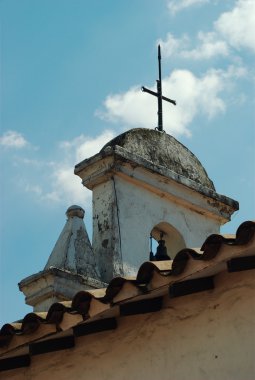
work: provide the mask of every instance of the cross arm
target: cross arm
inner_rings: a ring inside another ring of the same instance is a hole
[[[142,86],[141,89],[141,91],[146,92],[157,97],[158,97],[158,93],[148,89],[146,87]],[[174,100],[172,100],[164,96],[162,96],[162,99],[171,103],[175,105],[176,105],[176,101]]]

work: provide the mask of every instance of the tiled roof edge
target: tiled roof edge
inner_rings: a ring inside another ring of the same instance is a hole
[[[96,297],[92,291],[81,291],[76,294],[71,301],[63,302],[59,302],[52,304],[48,311],[44,313],[37,313],[33,312],[26,315],[22,320],[15,323],[8,323],[3,326],[0,331],[0,347],[8,346],[14,336],[32,333],[38,329],[41,324],[56,324],[56,331],[61,322],[65,313],[78,314],[82,315],[83,320],[90,319],[89,311],[92,300],[107,306],[113,306],[115,297],[119,294],[121,290],[126,283],[137,289],[137,295],[146,293],[148,290],[155,271],[162,277],[173,276],[173,279],[184,272],[189,260],[200,261],[209,261],[215,258],[219,253],[223,246],[235,246],[248,244],[253,238],[255,234],[255,222],[251,221],[246,221],[239,226],[236,233],[236,238],[226,238],[221,235],[210,235],[203,244],[201,250],[204,253],[199,253],[192,249],[186,248],[178,252],[173,261],[157,262],[146,262],[142,264],[138,271],[136,279],[131,280],[120,277],[116,277],[109,283],[104,296]]]

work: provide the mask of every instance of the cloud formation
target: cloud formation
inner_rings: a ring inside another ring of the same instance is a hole
[[[74,159],[75,163],[77,163],[84,159],[85,159],[99,152],[99,151],[103,146],[105,144],[109,141],[114,138],[114,132],[111,130],[104,130],[100,135],[93,137],[83,135],[83,134],[75,138],[71,141],[64,141],[60,142],[59,147],[67,152],[72,152]]]
[[[55,161],[46,161],[34,159],[21,158],[20,163],[29,167],[29,174],[24,175],[20,182],[20,186],[25,192],[30,193],[34,196],[36,200],[40,202],[57,203],[65,205],[65,206],[78,203],[83,205],[90,206],[91,200],[91,192],[82,186],[80,177],[74,175],[74,167],[78,162],[95,154],[110,140],[114,137],[114,131],[106,130],[94,138],[89,136],[81,135],[70,141],[63,141],[58,144]],[[40,176],[39,181],[37,175],[38,167],[40,170]],[[36,177],[36,185],[35,182],[34,177]],[[56,159],[61,156],[60,160]]]
[[[174,15],[178,12],[182,11],[184,9],[188,8],[192,6],[202,5],[203,4],[208,3],[208,0],[169,0],[167,6],[170,12]]]
[[[35,184],[34,174],[30,172],[30,176],[26,175],[18,181],[19,188],[32,196],[35,201],[45,204],[60,204],[66,206],[73,204],[84,204],[88,206],[91,198],[90,191],[83,187],[79,178],[74,175],[72,166],[68,166],[61,167],[55,166],[54,170],[50,172],[45,170],[45,168],[41,168],[41,175],[39,180],[39,184]]]
[[[177,100],[177,107],[163,101],[164,111],[163,115],[164,129],[169,133],[177,137],[181,135],[192,136],[192,121],[201,114],[210,119],[224,112],[227,106],[226,91],[233,89],[235,79],[246,75],[245,68],[231,64],[226,70],[209,69],[201,75],[196,75],[188,70],[176,70],[162,79],[164,96]],[[41,160],[37,157],[19,157],[19,164],[28,167],[29,171],[24,170],[21,188],[35,197],[38,201],[65,204],[79,203],[89,205],[91,198],[91,192],[82,186],[80,178],[73,174],[75,164],[99,151],[105,143],[113,138],[115,134],[112,130],[105,130],[100,134],[94,137],[81,135],[70,141],[63,141],[58,144],[54,157],[51,161]],[[231,57],[232,50],[245,48],[255,52],[255,35],[252,30],[255,23],[255,2],[251,0],[238,0],[231,11],[223,13],[215,22],[211,31],[207,32],[199,31],[194,41],[187,34],[177,37],[168,32],[166,38],[158,41],[162,46],[162,53],[166,56],[176,56],[189,60],[209,60],[216,57]],[[153,128],[157,126],[157,101],[155,97],[141,92],[140,86],[133,86],[124,92],[116,94],[111,94],[105,99],[102,109],[96,111],[96,115],[102,119],[117,124],[120,129],[136,127]],[[15,131],[8,131],[0,137],[0,145],[7,148],[20,149],[30,145],[23,135]],[[205,0],[173,0],[168,2],[168,7],[172,13],[176,13],[186,8],[209,2]],[[151,90],[156,91],[155,86],[150,86]]]
[[[238,0],[231,11],[222,13],[213,25],[213,29],[209,32],[198,31],[195,42],[185,34],[178,38],[169,33],[167,35],[165,39],[159,39],[158,42],[162,45],[163,54],[167,57],[177,56],[184,59],[201,60],[208,60],[215,57],[226,57],[231,55],[231,50],[247,49],[254,53],[255,51],[255,35],[254,31],[255,19],[255,0]],[[193,5],[198,2],[181,1],[179,2],[172,1],[169,3],[173,9],[177,9]]]
[[[191,123],[197,115],[202,114],[209,119],[220,113],[225,111],[226,105],[222,95],[225,90],[232,79],[245,75],[245,70],[231,66],[226,70],[217,70],[211,69],[201,76],[197,76],[188,70],[175,70],[169,76],[164,78],[162,82],[163,91],[164,95],[177,100],[177,108],[163,101],[164,113],[164,128],[167,132],[176,136],[183,135],[190,136],[192,132],[190,128]],[[104,110],[97,113],[102,119],[120,124],[126,127],[137,127],[152,128],[157,126],[157,99],[147,93],[142,93],[139,87],[132,87],[125,93],[109,95],[104,102]],[[150,87],[151,90],[156,91],[155,87]]]
[[[176,38],[170,33],[167,34],[165,40],[159,39],[157,43],[161,45],[164,56],[169,57],[178,56],[184,59],[201,60],[208,60],[214,57],[219,56],[229,56],[229,48],[227,43],[223,39],[219,39],[218,35],[214,32],[210,32],[206,33],[200,31],[197,36],[197,45],[193,49],[191,40],[185,33],[181,38]]]
[[[255,35],[254,31],[255,21],[255,0],[239,0],[231,11],[223,13],[214,24],[215,29],[221,36],[225,38],[229,45],[237,49],[245,48],[251,50],[254,54],[255,50]]]
[[[23,148],[28,145],[28,143],[24,137],[23,136],[23,135],[18,132],[9,130],[10,131],[6,131],[0,138],[0,145],[1,145],[6,148],[10,148],[19,149]]]

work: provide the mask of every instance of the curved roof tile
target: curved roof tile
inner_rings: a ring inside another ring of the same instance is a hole
[[[60,324],[65,314],[78,314],[82,316],[82,320],[87,320],[111,308],[117,304],[149,293],[151,289],[155,289],[152,283],[155,276],[159,276],[161,283],[156,283],[159,289],[161,285],[172,284],[180,280],[179,276],[184,274],[189,262],[191,264],[190,269],[190,274],[194,273],[200,269],[196,266],[197,261],[202,262],[213,261],[224,247],[232,246],[245,246],[251,242],[255,234],[255,222],[250,221],[246,221],[239,226],[236,233],[236,237],[225,237],[222,235],[210,235],[205,241],[200,250],[186,248],[178,252],[174,260],[155,262],[144,262],[139,269],[135,279],[128,279],[120,277],[116,277],[111,281],[106,289],[98,289],[78,292],[71,301],[53,303],[48,311],[43,313],[37,313],[33,312],[28,314],[20,321],[3,325],[0,331],[0,347],[6,349],[14,336],[20,336],[26,334],[32,334],[43,325],[53,324],[56,325],[56,331],[61,331]],[[223,262],[229,259],[223,258]]]

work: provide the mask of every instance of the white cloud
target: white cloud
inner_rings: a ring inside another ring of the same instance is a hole
[[[35,173],[30,171],[30,175],[25,175],[19,183],[21,189],[30,194],[39,202],[56,203],[65,205],[78,204],[89,205],[89,201],[91,198],[90,191],[82,186],[81,179],[74,175],[74,167],[70,165],[64,164],[63,165],[55,163],[54,167],[49,172],[47,163],[45,163],[45,167],[40,169],[40,178],[36,179],[40,184],[34,184],[35,181]]]
[[[147,98],[147,96],[142,93],[140,87],[135,86],[129,89],[127,92],[120,94],[109,95],[104,102],[105,111],[97,111],[97,115],[101,118],[110,122],[119,123],[136,127],[143,127],[147,123],[148,127],[153,119],[154,112],[153,110],[155,102],[155,99],[152,100],[151,97]]]
[[[181,56],[185,58],[197,60],[204,59],[210,59],[216,56],[229,56],[229,49],[227,43],[223,40],[219,39],[216,33],[212,32],[204,33],[200,31],[198,34],[198,45],[195,49],[181,51]]]
[[[165,40],[161,39],[157,41],[162,47],[162,49],[164,56],[169,57],[178,56],[185,59],[201,60],[202,59],[210,59],[216,56],[229,56],[229,51],[228,44],[223,40],[218,38],[217,34],[213,32],[205,33],[200,31],[197,36],[197,46],[194,48],[192,48],[192,42],[188,36],[184,34],[181,38],[175,38],[172,34],[168,33]]]
[[[94,138],[89,136],[81,135],[70,141],[61,141],[58,146],[57,156],[61,156],[61,160],[50,161],[22,158],[20,162],[30,167],[29,173],[20,183],[20,187],[32,194],[40,202],[59,203],[64,205],[81,204],[90,207],[91,201],[91,191],[87,189],[81,184],[81,180],[78,176],[74,175],[74,165],[84,159],[96,154],[103,146],[106,143],[114,137],[113,131],[107,130]],[[40,167],[40,176],[38,180],[37,171]],[[35,186],[33,178],[35,177],[38,183]]]
[[[170,33],[168,33],[165,39],[165,40],[160,39],[157,41],[157,45],[160,44],[162,49],[162,54],[166,57],[172,57],[172,56],[181,54],[182,51],[186,49],[190,46],[190,38],[185,34],[180,38],[176,38]]]
[[[201,112],[210,118],[220,113],[224,112],[226,106],[223,100],[220,96],[227,84],[228,78],[234,76],[234,72],[210,70],[200,77],[195,76],[193,73],[187,70],[175,70],[170,76],[163,79],[162,85],[164,95],[171,98],[177,99],[177,107],[163,101],[164,113],[164,128],[167,132],[176,136],[181,135],[191,135],[190,124],[195,117]],[[105,110],[99,113],[100,117],[106,120],[123,124],[126,126],[135,127],[154,128],[157,124],[157,102],[156,98],[148,94],[144,93],[138,87],[134,87],[122,94],[109,95],[106,99],[104,103]],[[154,87],[150,89],[156,91]]]
[[[0,145],[1,145],[7,148],[13,148],[18,149],[23,148],[28,145],[28,143],[24,137],[19,133],[18,132],[9,130],[10,131],[5,132],[0,138]]]
[[[57,165],[54,169],[51,175],[52,180],[52,184],[48,190],[48,191],[43,194],[43,199],[47,200],[51,202],[56,202],[68,204],[75,204],[79,203],[87,205],[89,200],[91,199],[90,191],[84,187],[81,183],[81,179],[74,175],[74,166],[67,166]]]
[[[41,185],[36,185],[29,182],[33,181],[24,178],[20,182],[20,186],[28,193],[32,194],[37,201],[41,202],[58,203],[63,204],[86,203],[90,196],[89,194],[90,192],[81,185],[81,180],[73,174],[73,167],[58,167],[56,166],[52,172],[48,173],[47,177],[48,183],[42,175],[39,181]]]
[[[231,11],[222,13],[214,23],[211,31],[207,32],[199,31],[195,39],[191,39],[188,35],[185,34],[178,38],[168,33],[165,39],[161,39],[157,41],[162,47],[162,53],[167,57],[177,56],[184,59],[201,60],[208,60],[215,57],[227,57],[233,56],[234,49],[239,50],[243,48],[249,49],[250,51],[255,52],[255,35],[254,31],[255,19],[255,0],[238,0]],[[195,1],[171,1],[167,6],[174,10],[177,10],[199,3]]]
[[[46,199],[53,201],[58,201],[71,203],[83,203],[87,204],[91,199],[91,192],[81,184],[81,180],[78,176],[74,175],[74,165],[87,158],[99,152],[104,145],[114,137],[114,132],[109,130],[104,130],[100,135],[93,137],[82,135],[79,136],[70,141],[62,141],[59,145],[61,150],[65,152],[64,156],[67,157],[66,162],[60,164],[56,164],[53,168],[52,179],[52,189],[45,194]]]
[[[246,77],[248,73],[246,68],[241,66],[230,65],[226,71],[220,70],[217,71],[221,73],[223,79],[231,79],[235,78],[236,79],[244,77]]]
[[[17,166],[21,163],[26,165],[30,167],[34,167],[38,168],[38,169],[46,166],[51,167],[55,165],[55,162],[53,161],[48,161],[46,162],[42,160],[27,158],[26,156],[25,158],[21,157],[16,157],[13,159],[13,163],[16,167]]]
[[[183,10],[192,6],[202,5],[203,4],[208,3],[209,0],[169,0],[168,3],[168,8],[173,15]]]
[[[231,11],[223,13],[215,23],[214,26],[216,31],[222,35],[227,41],[230,45],[237,49],[244,48],[250,49],[251,51],[255,52],[255,34],[254,30],[255,26],[255,0],[238,0],[236,5]]]
[[[73,157],[76,163],[97,153],[98,153],[105,143],[111,140],[115,135],[112,130],[104,130],[100,135],[96,137],[92,137],[81,135],[75,138],[71,141],[64,141],[60,142],[59,146],[63,149],[70,151],[71,150],[75,152]]]
[[[33,185],[26,183],[25,184],[23,180],[21,183],[25,191],[26,192],[27,192],[31,193],[36,194],[36,195],[41,197],[43,191],[41,187],[37,185]]]
[[[35,173],[30,169],[30,176],[26,175],[18,182],[19,186],[27,193],[30,193],[38,202],[58,203],[66,205],[77,203],[86,203],[89,198],[89,191],[82,186],[79,178],[74,175],[72,166],[61,166],[55,163],[53,170],[49,171],[47,170],[48,164],[46,161],[44,167],[41,163],[40,174],[40,178],[35,179],[40,183],[38,184],[34,184]]]

